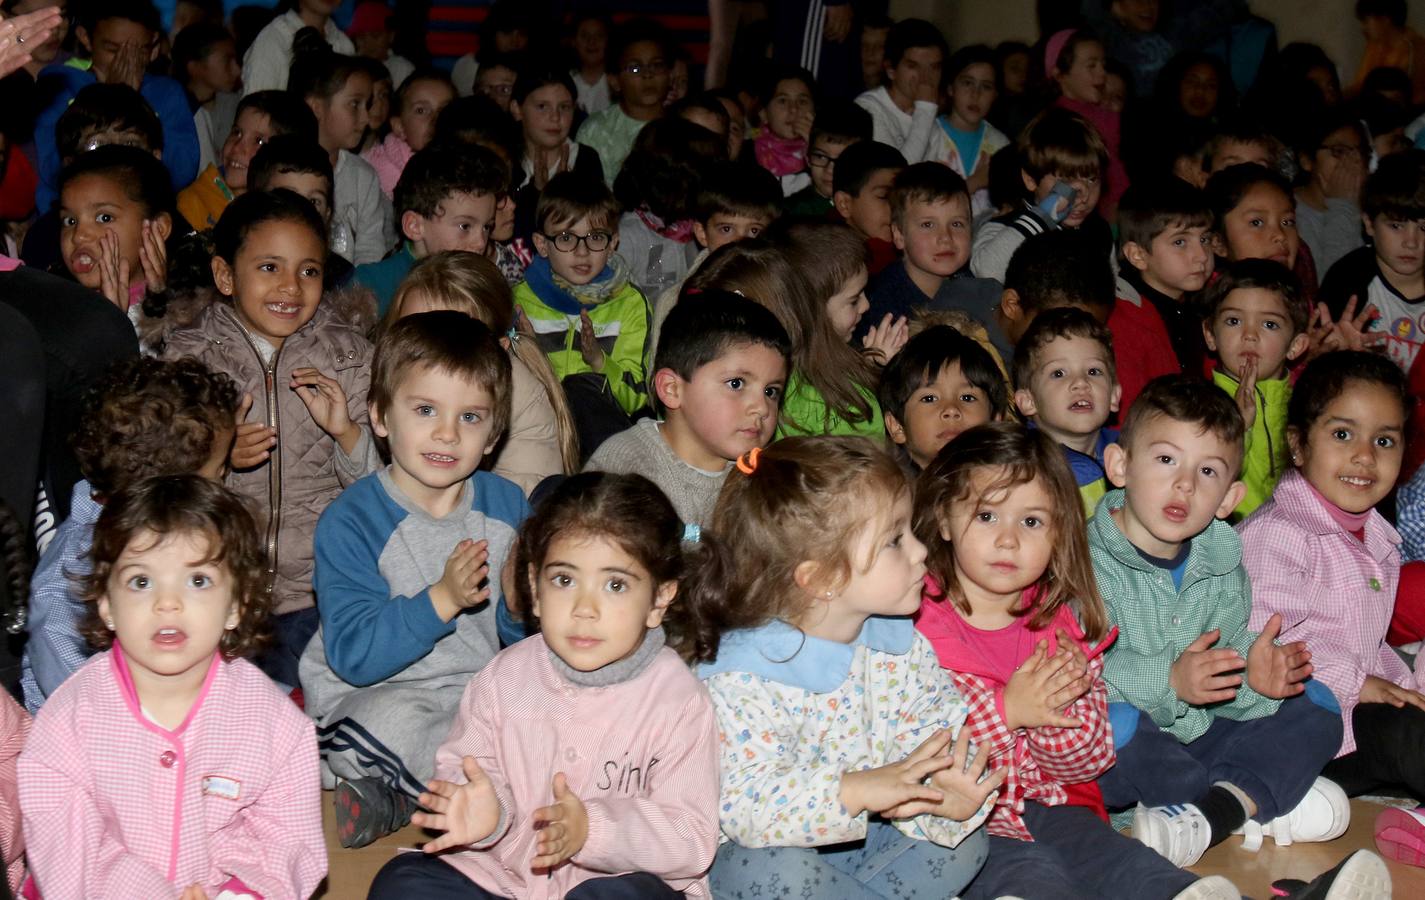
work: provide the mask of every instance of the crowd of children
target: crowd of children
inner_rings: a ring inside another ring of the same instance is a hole
[[[1051,16],[1037,44],[958,45],[931,21],[868,15],[859,4],[813,4],[800,44],[859,42],[860,69],[830,51],[801,69],[757,27],[739,28],[730,58],[719,5],[708,73],[662,23],[552,3],[549,23],[509,0],[483,15],[478,50],[439,68],[396,6],[294,0],[264,19],[195,1],[0,4],[0,408],[13,423],[0,499],[0,621],[24,639],[15,701],[0,691],[0,897],[310,897],[329,871],[324,806],[341,848],[363,847],[414,822],[430,840],[382,867],[370,897],[1240,898],[1229,879],[1190,871],[1213,845],[1333,841],[1350,825],[1351,798],[1385,789],[1425,803],[1425,409],[1425,155],[1423,51],[1399,0],[1359,0],[1367,57],[1349,90],[1319,47],[1276,44],[1242,2],[1160,17],[1157,2],[1096,3]],[[1298,900],[1388,899],[1392,880],[1380,855],[1358,850],[1309,883],[1273,887]],[[1401,806],[1373,823],[1381,855],[1425,866],[1425,807]]]

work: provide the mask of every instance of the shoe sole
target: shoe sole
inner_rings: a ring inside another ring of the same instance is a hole
[[[1381,855],[1394,861],[1413,866],[1425,866],[1425,825],[1405,811],[1397,809],[1386,809],[1379,814],[1374,827],[1375,844]]]
[[[1210,876],[1198,880],[1175,896],[1171,900],[1241,900],[1241,895],[1237,888],[1227,879],[1222,876]]]
[[[342,782],[336,787],[333,800],[337,833],[340,845],[346,849],[361,848],[371,843],[380,836],[373,833],[373,824],[367,811],[365,801],[356,789],[351,787],[349,782]]]
[[[1377,855],[1368,851],[1357,851],[1342,867],[1325,896],[1325,900],[1392,900],[1392,881],[1385,862]]]

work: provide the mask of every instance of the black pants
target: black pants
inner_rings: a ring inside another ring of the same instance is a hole
[[[370,889],[367,900],[407,900],[414,897],[423,900],[504,900],[500,896],[485,890],[458,870],[438,857],[417,853],[402,853],[386,864],[378,873]],[[649,873],[633,873],[625,875],[591,879],[580,884],[566,894],[566,900],[676,900],[684,895]]]
[[[1404,787],[1417,799],[1425,796],[1425,711],[1410,705],[1400,708],[1384,703],[1361,703],[1354,708],[1351,723],[1356,742],[1356,750],[1334,760],[1326,766],[1323,775],[1335,782],[1351,797],[1385,786]]]
[[[581,467],[600,445],[608,438],[633,426],[634,420],[622,408],[612,394],[606,377],[598,373],[587,372],[569,375],[561,381],[579,439]]]

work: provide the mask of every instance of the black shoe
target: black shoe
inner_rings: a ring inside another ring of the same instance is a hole
[[[393,788],[379,777],[364,777],[356,779],[343,781],[337,785],[334,798],[335,816],[339,842],[343,848],[360,848],[409,824],[417,802]]]

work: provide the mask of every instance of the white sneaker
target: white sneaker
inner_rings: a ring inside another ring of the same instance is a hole
[[[1331,870],[1318,877],[1305,887],[1288,895],[1293,900],[1392,900],[1392,879],[1385,863],[1379,856],[1369,851],[1359,849]]]
[[[1193,804],[1177,804],[1160,807],[1148,807],[1139,804],[1134,811],[1132,831],[1133,836],[1179,868],[1190,866],[1198,862],[1209,846],[1211,834],[1209,824],[1205,816]]]
[[[1296,842],[1321,842],[1333,840],[1346,832],[1350,822],[1350,810],[1348,798],[1340,787],[1326,778],[1318,777],[1301,802],[1285,815],[1264,823],[1248,820],[1243,827],[1234,832],[1245,835],[1243,848],[1252,851],[1259,851],[1264,836],[1270,836],[1278,846],[1287,846]]]
[[[1173,897],[1172,900],[1241,900],[1241,893],[1235,885],[1223,876],[1210,876],[1198,880]]]

